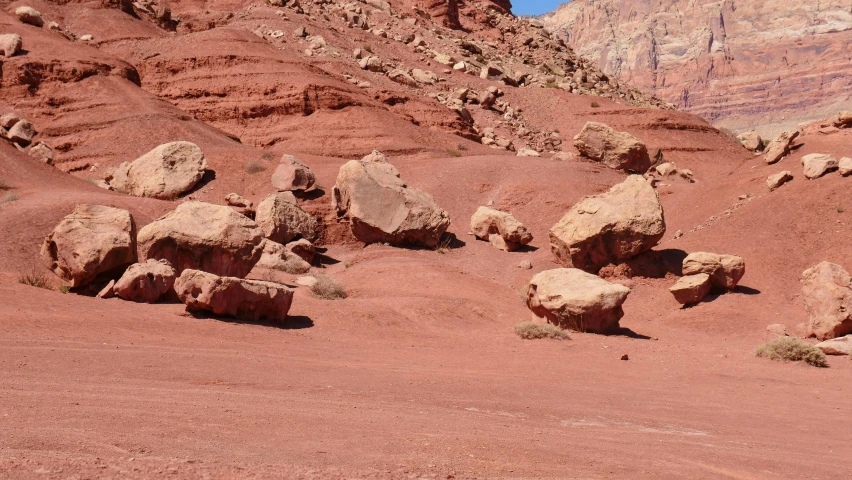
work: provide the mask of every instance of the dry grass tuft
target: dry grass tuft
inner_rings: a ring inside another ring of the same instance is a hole
[[[328,300],[345,299],[348,295],[343,286],[330,277],[324,276],[318,276],[315,285],[311,287],[312,293],[318,297]]]
[[[19,200],[21,198],[20,197],[17,193],[13,192],[8,192],[1,197],[0,198],[0,204],[3,204]]]
[[[600,106],[600,104],[598,102],[594,101],[590,103],[591,108],[599,108]]]
[[[21,284],[35,287],[49,290],[53,290],[53,287],[51,283],[48,279],[46,275],[36,272],[34,268],[29,274],[19,274],[18,281]]]
[[[291,274],[302,274],[306,273],[310,271],[310,265],[300,257],[294,255],[288,256],[283,265],[283,269],[286,273]]]
[[[267,167],[261,160],[257,159],[253,159],[246,162],[244,166],[245,171],[250,174],[254,174],[259,173],[265,171]]]
[[[454,157],[460,157],[463,155],[462,154],[459,150],[455,149],[447,149],[446,152],[449,156]]]
[[[766,358],[773,360],[790,361],[802,361],[810,365],[817,367],[828,367],[825,354],[819,349],[797,338],[791,337],[783,337],[762,345],[757,348],[755,352],[755,356]]]
[[[547,338],[561,340],[567,340],[571,338],[567,330],[564,330],[550,323],[543,324],[529,321],[516,324],[514,328],[516,334],[523,339],[538,339]]]
[[[261,158],[264,160],[268,160],[266,161],[273,160],[275,157],[275,153],[271,151],[266,151],[261,154]]]
[[[9,190],[14,188],[10,182],[4,178],[0,176],[0,190]]]

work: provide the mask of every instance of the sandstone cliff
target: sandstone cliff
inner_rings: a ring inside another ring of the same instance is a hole
[[[785,126],[795,125],[801,121],[824,117],[852,106],[852,63],[849,56],[852,43],[852,0],[783,2],[776,0],[574,0],[542,18],[546,26],[582,55],[595,60],[604,71],[673,103],[683,110],[701,115],[717,125],[739,130],[756,127],[765,133],[773,133]]]

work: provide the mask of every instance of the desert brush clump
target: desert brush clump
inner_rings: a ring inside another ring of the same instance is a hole
[[[538,339],[547,338],[561,340],[571,339],[568,331],[549,323],[540,323],[528,321],[515,325],[514,329],[516,334],[523,339]]]
[[[330,277],[323,275],[316,277],[316,283],[310,288],[313,294],[320,298],[328,300],[345,299],[348,295],[343,286]]]
[[[4,178],[0,176],[0,190],[9,190],[14,188],[10,182]]]
[[[46,275],[36,272],[34,268],[30,273],[19,274],[17,282],[21,284],[49,290],[53,290],[53,287]]]
[[[758,347],[755,352],[756,356],[773,360],[788,361],[801,361],[816,367],[827,367],[826,355],[819,349],[797,338],[791,337],[783,337],[764,344]]]
[[[267,167],[261,160],[257,159],[253,159],[246,162],[244,166],[245,171],[250,174],[254,174],[259,173],[265,171]]]
[[[15,192],[7,192],[1,197],[0,198],[0,204],[2,204],[16,201],[20,199],[20,196]]]

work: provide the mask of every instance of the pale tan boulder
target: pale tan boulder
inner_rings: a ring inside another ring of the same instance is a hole
[[[40,12],[31,7],[27,6],[20,6],[15,9],[15,14],[19,21],[23,23],[32,25],[38,27],[42,27],[44,23]]]
[[[62,279],[70,281],[72,287],[78,287],[89,283],[101,275],[110,275],[121,272],[125,268],[136,261],[136,229],[132,216],[128,211],[100,205],[78,205],[73,212],[64,218],[46,238],[41,249],[41,254],[49,269]]]
[[[227,204],[230,206],[247,209],[251,209],[253,206],[253,202],[244,198],[240,195],[236,193],[229,193],[225,198]]]
[[[769,143],[766,148],[764,157],[767,164],[773,164],[779,161],[790,152],[790,148],[793,142],[799,135],[800,131],[787,131],[781,133],[778,137]]]
[[[0,127],[5,129],[9,129],[21,119],[15,113],[5,113],[0,116]]]
[[[311,265],[299,256],[287,250],[286,246],[281,244],[267,239],[265,242],[262,257],[255,266],[255,269],[261,269],[274,270],[292,274],[302,274],[307,273],[311,270]]]
[[[848,157],[843,157],[838,161],[839,172],[843,177],[852,175],[852,158]]]
[[[745,148],[751,151],[755,152],[759,150],[762,146],[762,139],[758,133],[751,131],[739,135],[737,138]]]
[[[22,49],[22,38],[17,34],[2,34],[0,37],[0,50],[6,58],[11,57],[19,53]]]
[[[301,258],[309,264],[313,263],[316,254],[316,250],[313,244],[306,239],[303,238],[289,242],[285,246],[285,251]]]
[[[774,191],[775,190],[784,184],[790,181],[794,178],[790,171],[784,171],[771,175],[768,177],[766,182],[767,186],[770,191]]]
[[[807,335],[823,340],[831,339],[852,333],[852,276],[840,265],[825,261],[803,272],[801,280],[804,303],[809,316]]]
[[[828,355],[852,355],[852,335],[848,335],[824,341],[815,345],[818,348]]]
[[[189,312],[205,311],[249,321],[267,320],[276,321],[285,321],[293,300],[293,291],[282,284],[222,276],[196,270],[185,269],[176,281],[174,287],[177,294]]]
[[[280,162],[272,176],[272,184],[278,191],[307,191],[313,189],[316,181],[315,175],[309,167],[302,161],[294,156],[284,154],[281,159]]]
[[[285,244],[299,237],[311,240],[315,237],[317,224],[316,219],[307,213],[294,203],[290,201],[290,193],[285,191],[285,194],[277,193],[272,194],[260,202],[256,210],[256,222],[263,231],[265,237],[278,243]]]
[[[663,236],[666,230],[663,210],[655,190],[642,176],[633,175],[603,194],[586,197],[572,207],[569,211],[550,231],[551,250],[563,266],[579,268],[589,272],[595,272],[609,263],[619,263],[651,249]]]
[[[110,280],[105,287],[104,287],[96,294],[96,298],[107,299],[113,298],[115,295],[114,289],[116,282],[115,280]]]
[[[479,239],[489,241],[498,248],[509,251],[514,251],[531,242],[533,237],[523,224],[510,214],[483,206],[478,208],[471,219],[471,232]],[[496,235],[502,242],[496,240],[492,241],[491,237]]]
[[[598,333],[610,333],[618,329],[620,319],[623,315],[622,306],[631,290],[623,285],[610,283],[596,276],[574,268],[561,268],[541,272],[533,277],[527,287],[526,296],[526,303],[533,313],[556,325],[583,332]]]
[[[733,290],[745,274],[745,262],[740,256],[703,252],[690,253],[683,261],[682,266],[682,272],[684,276],[693,275],[704,273],[709,275],[712,286],[720,289]]]
[[[33,126],[29,121],[21,119],[10,128],[7,136],[12,142],[22,146],[26,146],[30,144],[37,133]]]
[[[842,111],[838,113],[838,114],[834,124],[836,127],[843,128],[852,125],[852,111]]]
[[[399,171],[379,152],[374,152],[361,160],[348,162],[341,167],[332,194],[332,204],[339,214],[350,220],[352,233],[359,240],[366,243],[385,242],[396,245],[420,245],[434,248],[450,224],[449,215],[436,204],[432,196],[427,193],[407,186],[399,177]]]
[[[150,259],[143,263],[136,263],[130,266],[113,286],[114,294],[124,300],[142,303],[154,303],[172,290],[176,279],[176,272],[168,261]]]
[[[710,276],[705,273],[698,273],[700,274],[688,275],[680,278],[669,290],[673,295],[676,301],[683,305],[698,303],[708,295],[711,289],[711,285]]]
[[[164,199],[173,199],[190,190],[201,180],[207,169],[207,162],[200,148],[193,143],[181,141],[161,145],[130,163],[124,162],[116,169],[108,180],[113,190],[134,196]]]
[[[640,173],[646,172],[651,167],[651,162],[646,145],[627,132],[619,132],[604,124],[595,122],[587,122],[581,132],[574,137],[574,145],[581,155],[615,169]]]
[[[829,171],[837,169],[840,166],[838,160],[830,154],[824,154],[816,153],[803,156],[801,160],[804,176],[809,179],[815,179],[820,177]]]
[[[44,163],[49,165],[53,165],[53,150],[48,145],[43,142],[39,142],[30,148],[29,155],[34,158],[38,159]]]
[[[245,277],[260,258],[263,250],[263,233],[256,223],[228,207],[201,202],[187,202],[180,205],[173,211],[140,229],[138,237],[139,258],[141,262],[151,259],[163,259],[168,261],[179,275],[184,269],[196,269],[224,276]]]

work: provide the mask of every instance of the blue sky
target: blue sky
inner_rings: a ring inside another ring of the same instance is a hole
[[[538,15],[553,11],[562,3],[567,3],[568,0],[512,0],[512,10],[515,15]]]

